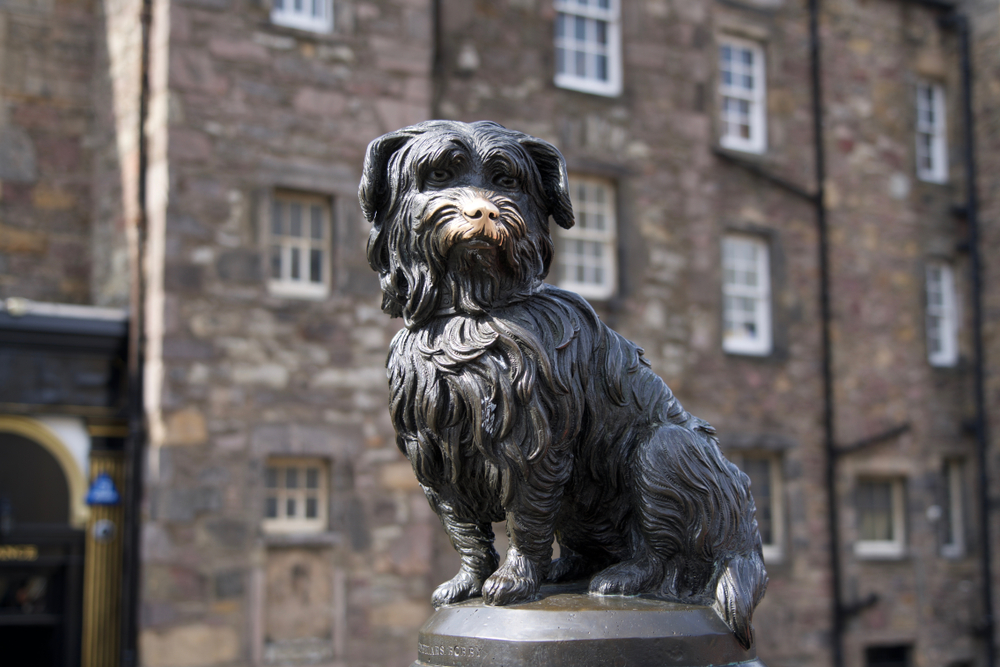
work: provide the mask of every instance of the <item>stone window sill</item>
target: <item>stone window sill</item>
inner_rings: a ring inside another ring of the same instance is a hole
[[[341,533],[328,531],[317,533],[293,533],[287,534],[267,533],[263,534],[263,541],[267,546],[284,547],[322,547],[337,546],[341,544],[343,540]]]

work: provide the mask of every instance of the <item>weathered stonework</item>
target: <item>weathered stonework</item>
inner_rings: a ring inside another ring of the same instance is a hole
[[[645,347],[648,357],[690,409],[717,425],[732,453],[745,449],[780,451],[784,477],[785,531],[782,559],[767,563],[772,585],[755,616],[760,656],[770,665],[827,664],[831,608],[824,472],[817,232],[812,204],[716,155],[716,40],[725,34],[763,42],[767,53],[768,145],[767,155],[742,158],[806,191],[814,191],[807,19],[804,10],[781,3],[623,3],[624,85],[622,97],[610,99],[555,89],[547,74],[553,66],[548,9],[515,4],[485,12],[456,1],[446,2],[438,115],[467,120],[489,118],[558,143],[574,173],[612,177],[618,185],[623,288],[616,299],[598,306],[605,319]],[[938,13],[906,4],[823,2],[823,82],[826,105],[827,205],[831,232],[836,438],[841,447],[906,423],[911,430],[892,441],[845,457],[838,466],[843,597],[849,605],[877,593],[879,604],[847,619],[846,664],[861,665],[868,645],[910,645],[917,665],[974,659],[980,649],[969,630],[980,606],[972,531],[967,555],[956,559],[941,557],[941,531],[927,510],[941,505],[943,460],[956,456],[973,463],[974,441],[962,428],[972,412],[969,373],[928,365],[924,324],[924,265],[930,259],[950,259],[959,278],[959,294],[968,295],[962,230],[951,209],[962,197],[958,61],[954,35],[937,27]],[[770,240],[775,352],[763,359],[723,353],[721,348],[720,237],[727,231],[748,231]],[[904,476],[906,483],[907,556],[899,560],[873,561],[856,558],[855,488],[859,476]],[[914,176],[914,85],[918,76],[940,81],[947,88],[951,177],[948,185],[924,184]],[[498,34],[497,25],[505,26],[501,56],[486,48],[469,58],[470,50]],[[970,353],[970,321],[963,322],[960,346],[965,360]],[[971,527],[976,512],[970,492],[966,525]],[[527,98],[517,96],[518,85],[532,88]],[[955,610],[947,620],[931,609]]]
[[[0,7],[0,211],[0,298],[12,296],[68,303],[88,303],[90,295],[90,221],[91,191],[89,177],[92,156],[91,131],[92,100],[88,89],[93,70],[95,43],[99,33],[94,1],[80,2],[13,2]]]
[[[430,6],[420,2],[337,3],[336,30],[328,36],[273,26],[260,4],[183,2],[162,6],[170,27],[153,53],[153,71],[164,71],[152,93],[163,100],[165,122],[156,129],[169,179],[159,182],[164,211],[161,248],[151,258],[162,277],[162,311],[150,317],[160,323],[161,369],[150,407],[155,425],[148,530],[155,527],[168,553],[198,555],[180,569],[175,556],[147,567],[143,626],[152,636],[191,623],[229,628],[239,637],[238,658],[250,662],[403,663],[410,657],[415,631],[429,611],[430,565],[437,535],[419,488],[403,480],[385,409],[384,349],[396,327],[379,310],[377,288],[361,252],[367,232],[355,199],[366,142],[384,131],[429,117],[431,42]],[[320,301],[273,296],[266,287],[263,239],[276,190],[307,191],[332,199],[331,296]],[[269,456],[319,456],[330,462],[329,532],[287,539],[262,533],[263,469]],[[220,593],[207,582],[234,571],[243,572],[247,585]],[[182,601],[171,582],[179,575],[192,583]]]

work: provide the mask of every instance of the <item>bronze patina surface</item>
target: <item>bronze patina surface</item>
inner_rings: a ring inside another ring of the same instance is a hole
[[[460,572],[433,592],[437,623],[456,617],[488,634],[505,627],[514,637],[491,646],[491,656],[504,646],[500,664],[576,664],[589,655],[628,650],[652,659],[667,647],[655,628],[674,633],[667,616],[690,613],[710,620],[723,634],[697,664],[720,664],[749,659],[720,646],[753,648],[752,615],[768,584],[748,477],[722,455],[713,426],[687,411],[645,359],[642,349],[606,326],[582,296],[545,283],[555,251],[549,222],[567,229],[575,224],[565,160],[552,144],[491,122],[428,121],[387,134],[369,144],[359,194],[361,207],[370,225],[368,263],[379,273],[383,310],[406,325],[393,339],[388,355],[389,408],[398,444],[461,558]],[[609,599],[575,611],[562,610],[540,590],[545,583],[582,583],[589,594]],[[427,659],[480,660],[478,649],[438,650],[427,634]],[[495,549],[492,523],[505,520],[510,544],[503,565]],[[640,595],[683,606],[666,615],[635,602]],[[560,639],[559,628],[573,626],[569,617],[587,619],[584,636]],[[636,615],[609,631],[612,613]],[[612,611],[619,596],[640,605]],[[644,626],[653,636],[641,639],[627,634]],[[560,547],[560,558],[552,560],[554,539]],[[701,630],[683,640],[700,642]]]
[[[584,586],[543,586],[541,600],[506,606],[488,606],[479,598],[439,609],[421,629],[418,642],[418,659],[411,667],[470,667],[482,665],[512,667],[566,666],[581,667],[715,667],[742,664],[746,667],[763,667],[754,648],[744,649],[721,618],[709,607],[676,603],[644,597],[619,597],[589,595]]]

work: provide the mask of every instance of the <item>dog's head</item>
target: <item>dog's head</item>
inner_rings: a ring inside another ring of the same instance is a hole
[[[437,313],[452,311],[478,313],[518,300],[531,293],[547,275],[553,254],[548,218],[567,229],[574,223],[564,158],[551,144],[492,122],[428,121],[393,132],[376,139],[368,146],[359,193],[362,210],[372,226],[367,248],[369,264],[380,274],[384,310],[392,316],[402,316],[409,327],[421,325]]]

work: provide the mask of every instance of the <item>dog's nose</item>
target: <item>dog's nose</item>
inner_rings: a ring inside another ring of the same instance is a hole
[[[498,207],[488,200],[482,197],[475,197],[463,203],[461,209],[463,215],[472,222],[482,224],[488,221],[496,222],[499,218],[499,211]]]

